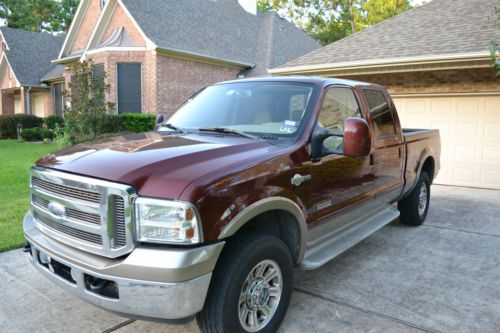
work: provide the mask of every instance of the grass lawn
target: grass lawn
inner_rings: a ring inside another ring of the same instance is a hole
[[[21,247],[24,243],[22,228],[22,219],[29,206],[28,176],[30,166],[39,158],[50,152],[57,150],[57,146],[54,144],[20,142],[13,140],[0,140],[0,244],[0,252],[15,248]]]

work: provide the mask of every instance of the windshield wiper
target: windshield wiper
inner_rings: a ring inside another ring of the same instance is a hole
[[[261,140],[260,138],[243,132],[226,128],[220,127],[216,127],[212,128],[200,128],[198,129],[199,131],[212,132],[224,134],[230,134],[248,138],[256,140]]]
[[[168,123],[166,124],[161,124],[161,126],[171,129],[178,133],[182,133],[186,134],[187,132],[184,130],[172,124]]]

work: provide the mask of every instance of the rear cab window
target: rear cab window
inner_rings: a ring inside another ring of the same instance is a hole
[[[363,94],[368,105],[370,117],[372,122],[374,133],[376,137],[381,137],[395,135],[396,131],[394,125],[394,120],[391,112],[390,107],[384,94],[382,91],[371,89],[363,89]]]

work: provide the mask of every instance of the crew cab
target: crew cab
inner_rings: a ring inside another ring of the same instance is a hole
[[[195,316],[202,332],[275,332],[285,315],[291,297],[294,266],[308,270],[320,267],[396,218],[403,224],[418,226],[425,221],[429,207],[431,185],[440,167],[440,139],[438,130],[402,129],[392,99],[382,86],[367,83],[318,77],[273,77],[230,81],[208,86],[195,94],[166,119],[159,115],[157,130],[147,133],[123,135],[73,146],[41,158],[31,170],[30,181],[31,207],[24,219],[24,229],[30,261],[39,272],[66,290],[97,306],[125,316],[161,320],[176,320]]]

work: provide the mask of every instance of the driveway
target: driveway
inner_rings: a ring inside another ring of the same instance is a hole
[[[488,332],[500,332],[500,191],[440,186],[434,185],[432,189],[431,207],[426,225],[417,228],[407,227],[396,222],[392,223],[317,271],[295,271],[295,289],[289,310],[280,330],[284,332]],[[16,250],[0,254],[0,332],[199,332],[194,321],[180,326],[130,320],[102,311],[55,287],[33,269],[22,251]]]

